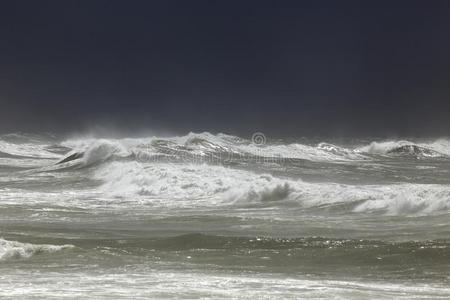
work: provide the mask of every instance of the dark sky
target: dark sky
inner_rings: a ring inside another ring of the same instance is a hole
[[[280,136],[327,135],[382,135],[427,136],[448,135],[450,129],[450,0],[346,1],[231,1],[124,1],[50,1],[1,1],[0,10],[0,131],[82,131],[99,125],[124,130],[162,129],[175,132],[200,131],[224,132],[245,135],[257,131]]]

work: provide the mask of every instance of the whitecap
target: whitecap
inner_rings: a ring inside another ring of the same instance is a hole
[[[59,245],[39,244],[23,243],[16,241],[11,241],[0,238],[0,260],[14,259],[23,258],[29,258],[34,255],[44,253],[52,253],[66,249],[73,248],[73,245]]]

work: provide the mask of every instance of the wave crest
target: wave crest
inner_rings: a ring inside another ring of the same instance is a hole
[[[374,142],[366,146],[360,147],[355,149],[356,152],[365,153],[376,155],[385,155],[404,156],[427,157],[433,158],[434,157],[440,157],[447,156],[450,152],[450,143],[445,140],[438,140],[434,142],[430,143],[416,143],[403,140],[398,141]]]
[[[86,139],[88,140],[67,141],[63,143],[63,146],[69,146],[76,151],[91,151],[88,149],[93,148],[99,151],[99,144],[108,144],[110,148],[114,148],[112,152],[102,153],[102,156],[109,156],[112,154],[121,156],[128,155],[132,155],[137,158],[149,158],[162,156],[183,159],[203,158],[208,157],[218,159],[226,160],[232,157],[259,158],[296,159],[302,159],[314,161],[343,161],[367,159],[364,155],[355,151],[327,143],[322,143],[315,145],[311,145],[295,143],[287,144],[275,144],[255,145],[252,141],[229,135],[221,134],[214,135],[206,132],[204,133],[191,133],[185,136],[164,138],[158,137],[153,137],[142,139],[100,140]],[[68,155],[73,155],[73,151]],[[88,155],[89,158],[94,155]],[[100,159],[93,159],[97,161]]]
[[[136,162],[113,162],[95,171],[95,178],[104,182],[101,188],[103,194],[113,199],[117,198],[126,201],[169,207],[209,207],[216,206],[283,205],[296,206],[300,208],[321,208],[338,207],[358,213],[378,213],[395,215],[410,214],[429,214],[447,212],[450,208],[450,186],[434,184],[406,184],[378,185],[353,185],[330,183],[310,183],[299,180],[283,179],[267,174],[259,174],[244,170],[227,168],[222,166],[199,165],[161,164],[142,165]]]
[[[72,245],[59,245],[37,244],[23,243],[15,241],[9,241],[4,239],[0,239],[0,260],[28,258],[34,255],[44,253],[52,253],[66,249],[73,248],[75,247]]]
[[[75,147],[75,149],[70,152],[61,160],[56,164],[61,164],[76,161],[77,166],[90,166],[90,165],[105,161],[113,156],[124,157],[130,156],[132,154],[120,143],[102,139],[86,144]]]

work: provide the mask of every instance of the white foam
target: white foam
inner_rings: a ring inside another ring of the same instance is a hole
[[[354,150],[354,152],[359,153],[366,153],[380,155],[386,155],[391,151],[403,146],[415,146],[419,147],[435,152],[434,155],[435,156],[445,155],[450,156],[450,141],[445,139],[440,139],[430,142],[424,142],[416,143],[411,141],[403,140],[396,140],[380,142],[373,142],[368,145],[359,147]]]
[[[141,164],[137,162],[113,162],[102,167],[94,173],[95,178],[105,181],[101,189],[104,194],[112,198],[119,198],[129,201],[148,203],[170,207],[190,207],[228,205],[270,204],[274,205],[293,204],[304,207],[316,207],[326,205],[344,203],[355,203],[354,212],[381,212],[394,215],[403,214],[429,214],[448,210],[450,206],[450,187],[445,185],[423,184],[361,185],[347,185],[332,183],[309,183],[298,180],[277,178],[267,174],[258,174],[248,171],[208,165],[148,164]]]
[[[426,215],[441,212],[446,213],[450,208],[450,187],[444,185],[422,184],[397,184],[395,185],[390,185],[375,187],[372,194],[371,198],[357,206],[353,211],[358,212],[384,211],[390,215],[413,214]]]
[[[357,148],[354,150],[357,152],[367,153],[372,154],[383,155],[396,148],[407,145],[411,145],[415,143],[413,143],[408,141],[386,141],[384,142],[372,142],[371,144]]]
[[[363,155],[344,149],[334,145],[321,143],[315,146],[293,143],[294,144],[280,145],[270,145],[260,146],[253,144],[242,146],[240,148],[249,153],[260,156],[269,157],[291,158],[315,161],[340,161],[359,160],[366,159]]]
[[[10,298],[21,298],[32,299],[36,298],[55,299],[67,298],[120,299],[182,299],[186,298],[207,299],[409,299],[447,299],[450,295],[450,290],[444,282],[437,283],[415,282],[392,280],[379,280],[375,281],[340,278],[333,279],[310,276],[294,275],[290,276],[277,273],[266,274],[262,272],[251,272],[219,270],[205,270],[201,271],[191,266],[187,272],[186,269],[163,268],[157,265],[142,264],[137,267],[132,265],[121,268],[108,268],[106,272],[75,269],[71,268],[68,272],[56,271],[50,272],[45,270],[9,271],[1,276],[0,287],[0,296]]]
[[[136,197],[141,197],[141,200],[158,201],[163,198],[162,204],[166,206],[192,205],[202,204],[209,206],[220,204],[229,204],[246,199],[246,201],[276,200],[280,198],[286,198],[289,192],[285,182],[265,174],[259,175],[247,171],[231,169],[219,166],[201,165],[162,164],[158,163],[145,165],[137,162],[114,162],[100,168],[95,174],[95,179],[102,179],[105,183],[102,187],[103,192],[109,196],[129,199],[133,202]]]
[[[428,147],[433,150],[440,153],[450,156],[450,140],[444,139],[438,139],[438,140],[428,143],[420,143],[419,145],[423,146],[424,147]]]
[[[10,241],[0,238],[0,261],[3,260],[18,258],[28,258],[36,254],[43,253],[51,253],[74,247],[73,245],[59,245],[37,244],[23,243],[15,241]]]

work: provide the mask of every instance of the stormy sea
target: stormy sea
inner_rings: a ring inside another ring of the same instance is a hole
[[[0,298],[23,299],[93,298],[98,299],[225,298],[277,299],[290,298],[325,299],[357,299],[372,298],[395,299],[449,299],[450,292],[450,139],[344,139],[328,140],[303,138],[285,140],[266,137],[262,132],[246,138],[205,132],[176,136],[150,136],[138,138],[103,138],[92,136],[57,137],[50,134],[8,134],[0,136]]]

